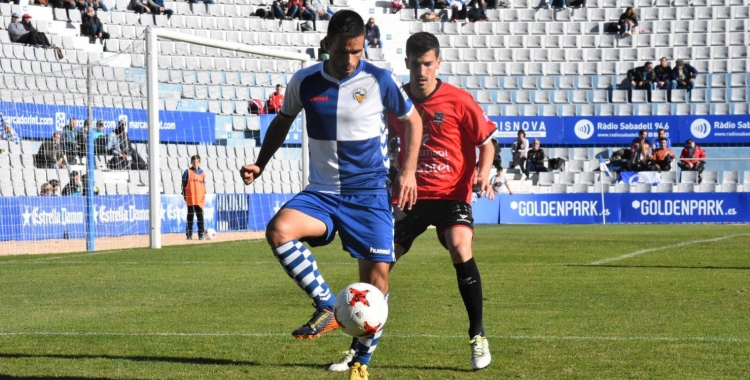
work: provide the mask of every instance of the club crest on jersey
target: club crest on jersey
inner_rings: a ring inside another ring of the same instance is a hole
[[[444,113],[442,112],[436,112],[433,117],[433,122],[436,123],[440,123],[444,122]]]
[[[359,103],[361,104],[367,97],[367,90],[363,88],[360,87],[355,89],[352,94],[353,98]]]

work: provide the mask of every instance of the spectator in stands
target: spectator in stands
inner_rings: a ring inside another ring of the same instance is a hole
[[[127,133],[125,120],[120,120],[116,129],[108,135],[107,151],[114,156],[119,157],[118,161],[123,162],[124,159],[124,165],[119,164],[112,166],[120,168],[123,166],[132,170],[147,170],[147,165],[143,159],[136,150],[132,148]],[[130,156],[131,160],[130,165],[127,164],[128,156]]]
[[[486,8],[487,6],[485,0],[472,0],[469,4],[469,8],[467,12],[467,18],[470,22],[474,22],[489,21],[486,12]]]
[[[551,8],[551,4],[553,0],[541,0],[539,4],[539,8],[544,8],[549,9]],[[568,8],[568,4],[567,0],[561,0],[559,1],[560,5],[560,8],[564,10]]]
[[[95,11],[101,10],[105,12],[109,12],[110,10],[103,1],[97,0],[90,0],[90,1],[89,5],[93,7]]]
[[[620,17],[618,23],[621,36],[622,35],[632,35],[634,30],[638,25],[638,21],[636,13],[632,7],[628,7],[624,13]]]
[[[671,141],[667,136],[666,138],[666,132],[664,128],[659,128],[657,131],[657,137],[654,142],[654,148],[658,148],[662,147],[661,139],[666,141],[666,148],[672,148]]]
[[[495,138],[494,137],[491,141],[493,145],[495,153],[493,160],[493,166],[498,170],[502,168],[501,148],[499,144]]]
[[[53,196],[53,186],[46,182],[41,185],[40,192],[39,196]]]
[[[653,63],[649,61],[642,66],[631,69],[627,71],[628,87],[628,93],[629,101],[632,101],[632,89],[644,89],[648,91],[647,96],[649,103],[651,100],[651,83],[655,80],[653,67]]]
[[[131,0],[129,6],[130,9],[139,14],[148,13],[152,13],[153,10],[160,6],[152,0]]]
[[[103,45],[105,39],[109,39],[110,37],[109,33],[105,32],[103,29],[103,25],[99,18],[95,15],[93,7],[88,7],[86,11],[82,16],[81,34],[89,37],[89,41],[91,44],[95,43],[98,37]]]
[[[665,56],[660,59],[660,65],[655,67],[653,71],[654,73],[653,81],[651,84],[653,90],[659,89],[663,89],[667,90],[667,98],[671,103],[671,91],[672,87],[673,75],[672,69],[669,65],[668,60]]]
[[[248,111],[252,114],[257,115],[261,115],[266,113],[264,108],[263,101],[260,99],[252,99],[248,100]]]
[[[51,46],[45,34],[37,31],[31,24],[31,16],[27,14],[23,14],[23,19],[19,21],[19,13],[13,13],[11,17],[11,22],[8,26],[8,31],[10,39],[13,42],[40,47],[47,48]]]
[[[276,84],[276,92],[272,93],[267,101],[267,114],[277,114],[281,109],[284,99],[283,88],[281,84]]]
[[[205,183],[205,177],[206,175],[200,167],[201,163],[201,159],[199,155],[193,155],[191,158],[191,167],[184,172],[182,179],[182,194],[187,206],[187,218],[186,235],[188,240],[192,240],[192,232],[194,216],[197,215],[198,232],[199,240],[204,240],[204,225],[203,210],[205,207],[205,196],[206,192]]]
[[[50,181],[49,179],[49,183],[52,188],[52,192],[51,195],[54,196],[59,196],[60,188],[60,184],[59,180],[55,179],[51,179]]]
[[[77,171],[72,171],[69,176],[70,180],[68,184],[63,188],[62,193],[63,196],[83,196],[83,188],[80,175]]]
[[[325,40],[321,38],[320,42],[320,46],[318,52],[319,60],[324,61],[329,59],[330,57],[329,53],[325,45]]]
[[[570,0],[568,3],[571,8],[586,8],[587,6],[587,0]]]
[[[681,59],[676,60],[676,65],[673,70],[673,76],[672,89],[686,89],[688,93],[695,87],[695,81],[697,77],[698,73],[697,69],[686,63]]]
[[[93,131],[94,137],[95,154],[100,155],[105,155],[107,151],[107,141],[108,137],[104,130],[104,123],[102,119],[97,122],[97,127],[95,131]]]
[[[79,130],[76,137],[76,141],[78,149],[77,152],[77,156],[83,157],[87,156],[88,146],[88,134],[92,133],[89,124],[89,120],[84,120],[83,128]]]
[[[527,153],[529,149],[529,142],[525,137],[526,135],[524,130],[519,130],[517,134],[518,136],[517,140],[515,140],[511,147],[512,159],[510,163],[509,168],[514,168],[517,166],[521,166],[522,171],[526,172],[525,166],[527,158]]]
[[[490,183],[496,195],[497,194],[503,193],[506,191],[501,187],[505,186],[508,194],[513,195],[513,192],[508,183],[507,177],[504,175],[504,171],[502,167],[497,169],[496,176],[490,178]]]
[[[76,118],[70,118],[68,124],[63,128],[62,139],[62,143],[66,153],[68,155],[71,157],[75,157],[78,155],[79,149],[77,137],[79,132]]]
[[[82,193],[83,197],[88,195],[88,178],[87,174],[81,175]],[[94,183],[93,190],[94,195],[99,195],[99,188]]]
[[[61,8],[66,10],[67,20],[69,23],[70,21],[69,10],[77,8],[76,7],[76,0],[50,0],[50,4],[51,3],[53,8]]]
[[[692,139],[688,139],[685,146],[682,151],[680,157],[681,161],[677,164],[683,171],[699,171],[699,180],[704,167],[706,155],[704,150],[700,146],[696,145]]]
[[[164,14],[168,16],[167,17],[169,20],[173,14],[174,13],[172,9],[170,9],[166,8],[163,0],[153,0],[153,1],[157,6],[154,10],[154,8],[151,9],[151,13],[155,16],[160,14]],[[156,25],[156,20],[154,16],[154,22]]]
[[[274,18],[282,20],[292,20],[296,17],[299,17],[301,14],[300,10],[304,5],[303,1],[299,0],[292,0],[287,2],[283,2],[283,0],[278,1],[274,1],[272,6],[272,10]]]
[[[89,5],[88,1],[84,0],[77,0],[76,5],[76,9],[80,11],[81,12],[85,12],[87,8]]]
[[[540,141],[537,139],[533,139],[533,146],[527,153],[526,171],[525,172],[527,180],[530,176],[530,172],[549,172],[548,168],[544,166],[545,154],[544,150],[540,146]]]
[[[457,23],[459,18],[465,20],[464,23],[468,23],[467,6],[470,2],[470,0],[448,0],[448,3],[451,8],[451,22]]]
[[[410,0],[414,7],[414,13],[415,19],[419,20],[418,11],[419,7],[423,1],[425,1],[429,2],[429,8],[431,13],[435,13],[435,0]]]
[[[367,56],[369,47],[374,47],[382,50],[383,45],[381,39],[379,27],[375,23],[375,18],[369,18],[368,22],[365,26],[365,55],[367,59],[369,57]]]
[[[640,145],[640,149],[632,154],[632,157],[629,166],[628,170],[637,172],[644,171],[653,171],[654,169],[652,159],[652,154],[651,150],[650,145],[646,140]]]
[[[328,12],[328,7],[320,0],[305,0],[305,6],[310,14],[312,15],[314,21],[321,20],[330,20],[332,15]]]
[[[641,129],[638,136],[631,141],[631,145],[630,149],[631,153],[633,153],[637,152],[641,150],[641,147],[644,143],[650,145],[650,141],[647,138],[647,132],[645,129]]]
[[[215,0],[188,0],[188,2],[192,4],[192,3],[203,2],[205,4],[215,4]]]
[[[656,147],[653,152],[652,158],[654,167],[657,171],[670,171],[672,162],[676,157],[675,153],[669,148],[667,137],[661,137],[656,140],[659,143]]]
[[[4,140],[17,145],[20,145],[20,138],[9,123],[5,123],[3,127],[3,130],[1,134],[0,132],[0,140]]]
[[[41,168],[64,169],[68,166],[65,159],[65,148],[62,142],[62,135],[58,132],[54,132],[53,135],[52,140],[43,142],[37,154],[37,167]]]
[[[394,0],[392,1],[393,13],[397,13],[399,12],[406,7],[403,0]]]

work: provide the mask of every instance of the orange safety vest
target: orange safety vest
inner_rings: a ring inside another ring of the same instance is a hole
[[[206,174],[201,169],[199,174],[191,169],[186,170],[187,178],[187,184],[185,185],[184,194],[185,200],[188,206],[198,206],[205,209],[205,196],[206,192],[205,183],[205,178]]]

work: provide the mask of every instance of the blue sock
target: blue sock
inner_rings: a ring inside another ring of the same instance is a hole
[[[294,240],[273,249],[275,255],[286,272],[307,294],[314,301],[316,308],[320,309],[324,308],[332,310],[335,302],[335,296],[331,294],[329,287],[318,270],[316,262],[314,257],[301,242]]]
[[[354,346],[355,353],[352,362],[358,362],[361,364],[369,366],[370,359],[378,344],[383,331],[384,323],[374,335],[367,337],[363,338],[359,338]],[[385,296],[387,302],[389,297],[389,293],[388,292]]]

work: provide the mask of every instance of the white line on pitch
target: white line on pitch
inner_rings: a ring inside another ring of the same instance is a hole
[[[658,247],[635,251],[619,256],[607,258],[589,263],[588,265],[599,265],[611,262],[625,259],[637,256],[646,253],[662,250],[681,247],[694,244],[712,242],[724,240],[740,236],[750,236],[750,234],[737,234],[733,235],[728,235],[710,239],[687,241],[665,246]]]
[[[244,333],[218,332],[214,333],[202,332],[186,333],[172,332],[63,332],[42,331],[38,332],[0,332],[0,337],[21,336],[112,336],[135,337],[246,337],[256,338],[277,337],[290,337],[289,333]],[[587,341],[654,341],[677,342],[691,341],[702,342],[717,342],[750,343],[750,338],[718,337],[677,337],[655,336],[576,336],[534,335],[488,335],[489,338],[511,340],[564,340]],[[391,338],[411,339],[416,338],[441,339],[463,339],[467,337],[463,335],[412,334],[386,334],[385,336]]]

